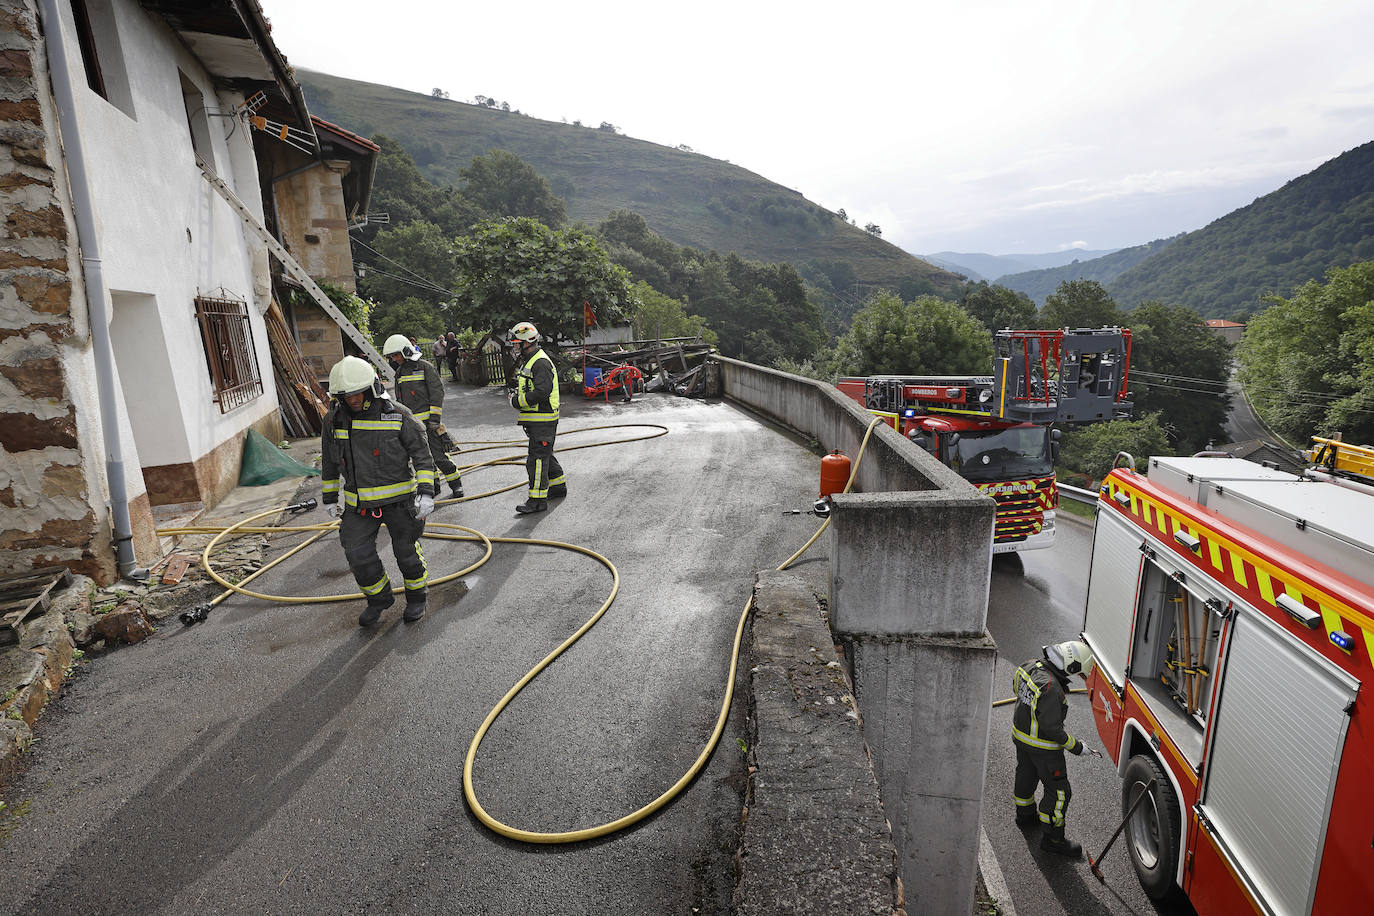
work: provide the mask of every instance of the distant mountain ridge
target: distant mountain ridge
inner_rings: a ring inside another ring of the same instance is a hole
[[[1179,236],[1169,239],[1162,239],[1120,250],[1093,259],[1073,262],[1065,265],[1003,276],[997,280],[998,284],[1029,295],[1038,305],[1043,305],[1047,297],[1058,289],[1061,283],[1082,279],[1093,280],[1107,286],[1126,271],[1167,248]]]
[[[1148,300],[1187,305],[1205,317],[1242,317],[1264,309],[1263,295],[1274,294],[1286,297],[1306,281],[1321,278],[1329,268],[1347,266],[1357,261],[1374,259],[1374,144],[1374,140],[1348,151],[1278,189],[1196,231],[1178,236],[1163,250],[1127,269],[1107,285],[1116,302],[1128,309]]]
[[[541,120],[520,114],[306,70],[296,70],[312,112],[364,136],[383,133],[398,141],[429,179],[439,185],[457,185],[460,171],[475,158],[498,148],[514,153],[543,175],[566,204],[570,219],[594,225],[618,208],[641,214],[652,230],[679,245],[767,262],[789,262],[802,271],[807,261],[822,269],[841,261],[849,264],[860,287],[901,287],[956,298],[963,285],[960,278],[854,226],[799,193],[725,161],[620,135],[610,124],[600,129]]]
[[[995,282],[1004,275],[1057,267],[1077,261],[1085,261],[1112,254],[1116,249],[1096,250],[1068,249],[1063,251],[1035,254],[995,255],[946,251],[919,255],[923,259],[941,268],[966,275],[971,281]]]

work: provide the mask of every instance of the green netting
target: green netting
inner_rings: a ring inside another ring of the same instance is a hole
[[[239,486],[258,486],[267,484],[288,476],[298,477],[319,475],[319,470],[300,463],[284,453],[274,444],[256,431],[249,430],[244,441]]]

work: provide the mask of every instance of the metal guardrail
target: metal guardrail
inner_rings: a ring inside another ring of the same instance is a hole
[[[1067,498],[1073,501],[1089,505],[1095,505],[1097,501],[1098,495],[1097,491],[1084,489],[1075,487],[1061,483],[1058,483],[1058,490],[1061,498]]]

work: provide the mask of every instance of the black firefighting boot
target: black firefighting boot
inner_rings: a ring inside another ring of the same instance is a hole
[[[517,514],[528,514],[542,512],[546,511],[547,505],[547,499],[542,498],[538,499],[534,498],[528,498],[526,502],[516,507]]]
[[[567,484],[559,484],[557,485],[552,485],[549,489],[549,496],[552,498],[561,498],[567,495]]]
[[[452,498],[456,499],[465,497],[464,490],[460,479],[455,479],[450,484],[451,499]]]
[[[1039,847],[1043,850],[1067,857],[1076,859],[1082,857],[1082,848],[1079,843],[1065,838],[1064,826],[1047,826]]]
[[[374,625],[379,619],[383,611],[392,606],[395,600],[394,596],[389,590],[380,595],[369,599],[366,607],[358,618],[358,626],[367,627]]]
[[[408,622],[414,622],[420,620],[426,612],[427,600],[427,592],[425,588],[406,591],[407,602],[403,614],[403,621]]]
[[[1033,827],[1040,823],[1038,812],[1034,806],[1017,806],[1016,811],[1015,822],[1017,826],[1023,829]]]

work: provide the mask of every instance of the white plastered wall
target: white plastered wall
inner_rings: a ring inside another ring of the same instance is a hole
[[[181,73],[202,91],[209,114],[230,112],[242,97],[234,93],[217,95],[206,72],[172,31],[132,0],[110,0],[133,115],[88,90],[68,6],[62,5],[83,138],[107,285],[118,301],[154,302],[162,333],[160,341],[149,340],[145,359],[164,362],[175,387],[174,409],[160,418],[164,424],[180,426],[180,435],[138,436],[122,410],[121,428],[130,497],[144,491],[138,467],[194,462],[278,408],[263,314],[268,304],[266,252],[197,169],[182,93]],[[246,300],[263,391],[259,397],[224,415],[216,403],[194,308],[197,294]],[[210,116],[213,167],[255,214],[262,215],[251,137],[241,120]],[[123,353],[117,371],[121,377],[143,371]]]

